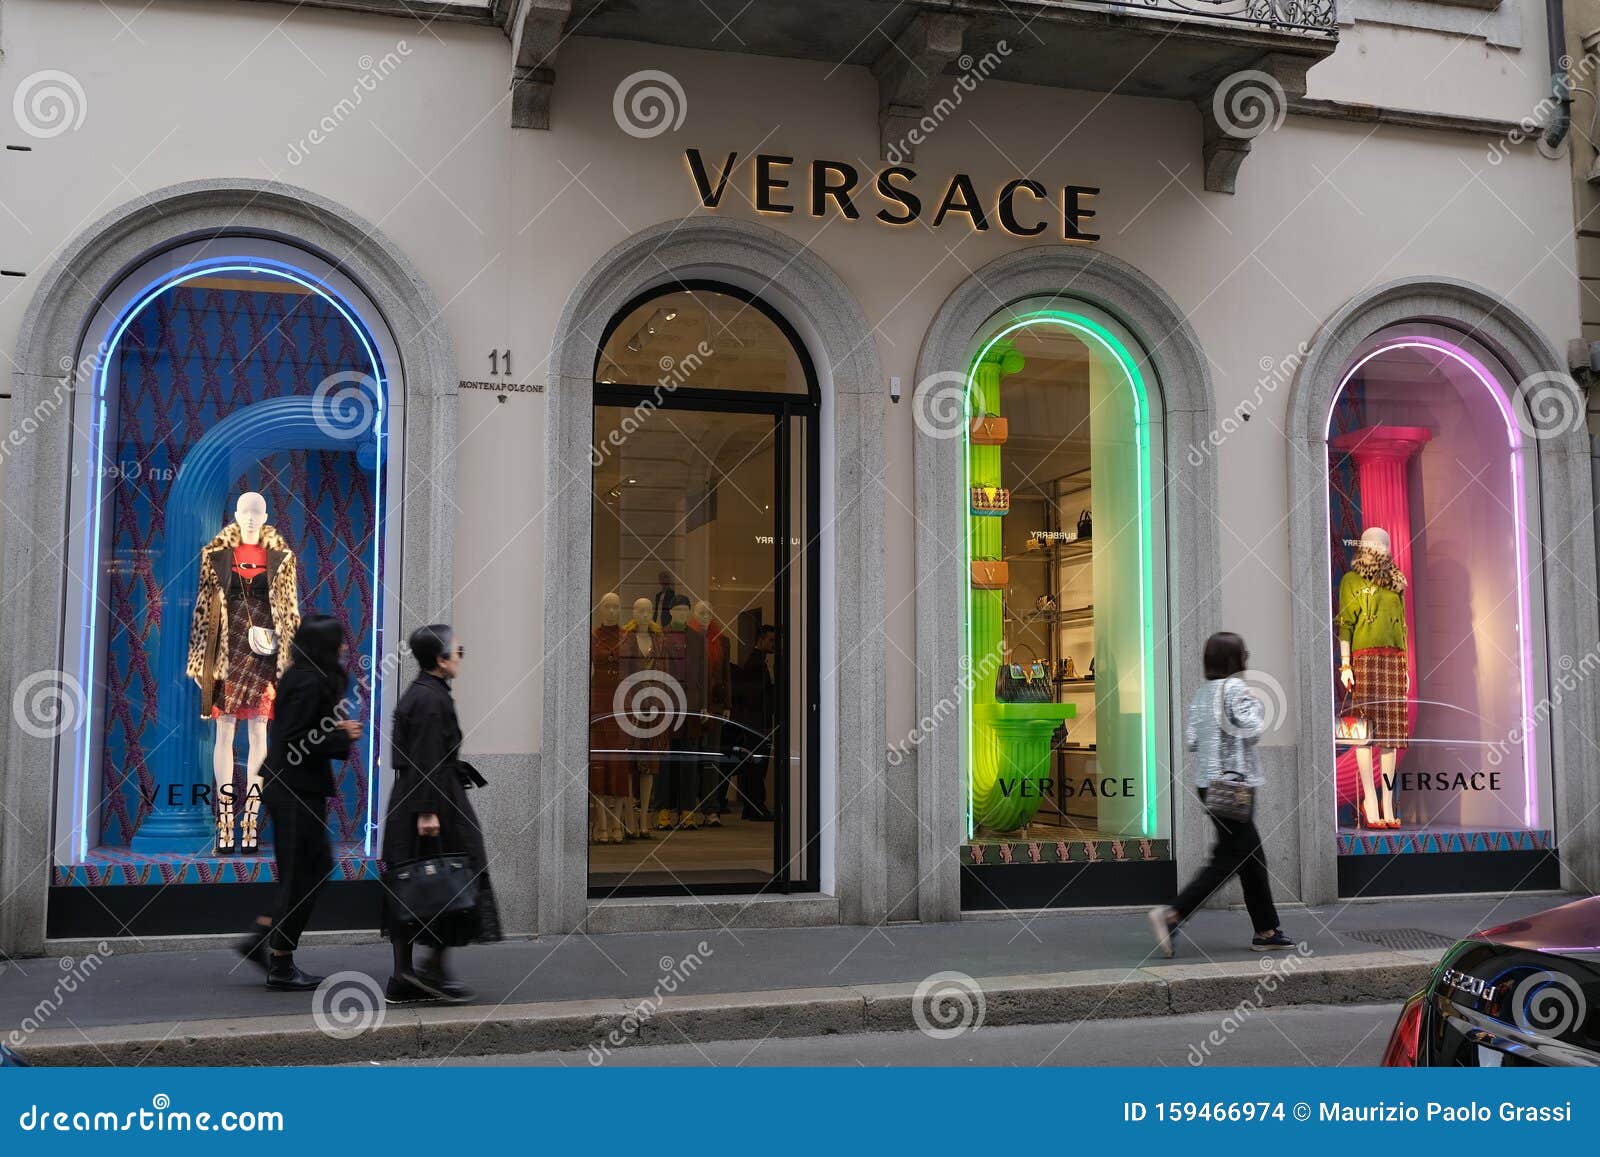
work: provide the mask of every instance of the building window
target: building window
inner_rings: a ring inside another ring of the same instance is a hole
[[[625,307],[608,327],[596,360],[592,511],[589,814],[591,895],[730,892],[816,888],[818,673],[817,668],[818,386],[811,364],[791,327],[762,301],[726,285],[689,281],[646,295]]]
[[[959,500],[967,512],[966,687],[967,865],[1019,865],[1169,857],[1164,559],[1158,397],[1148,381],[1149,367],[1133,338],[1091,308],[1012,309],[993,323],[978,350],[968,381],[967,476]]]
[[[344,624],[353,681],[351,716],[365,722],[366,736],[340,769],[330,822],[339,879],[375,877],[385,696],[394,673],[384,659],[396,608],[385,592],[398,577],[392,532],[398,521],[396,438],[386,366],[392,349],[365,297],[323,261],[280,244],[238,238],[154,256],[110,292],[88,331],[76,374],[69,587],[63,680],[82,697],[81,721],[59,741],[56,885],[158,885],[272,881],[272,830],[259,795],[267,726],[294,628],[306,614],[330,613]],[[186,890],[168,888],[161,904],[182,909]],[[173,915],[169,928],[195,929]]]
[[[1337,757],[1337,822],[1342,856],[1405,850],[1451,852],[1530,850],[1549,846],[1549,792],[1535,704],[1542,696],[1534,648],[1540,632],[1528,556],[1530,473],[1538,468],[1505,382],[1514,380],[1488,350],[1465,336],[1433,326],[1411,326],[1374,335],[1348,367],[1328,419],[1331,660],[1336,668],[1332,714]]]

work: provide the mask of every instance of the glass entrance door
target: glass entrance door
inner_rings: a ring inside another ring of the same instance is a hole
[[[640,302],[614,323],[597,371],[593,465],[590,654],[589,862],[591,895],[759,892],[814,887],[815,778],[810,763],[817,698],[813,620],[807,609],[815,530],[814,473],[808,436],[815,396],[783,389],[795,350],[767,313],[738,297],[681,291]],[[646,386],[621,379],[652,369],[681,378]],[[752,381],[769,388],[724,389]]]

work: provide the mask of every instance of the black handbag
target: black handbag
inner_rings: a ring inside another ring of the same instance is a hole
[[[1077,520],[1076,531],[1078,540],[1092,540],[1093,528],[1092,512],[1089,508],[1084,508],[1080,513]]]
[[[1233,776],[1213,780],[1206,789],[1204,804],[1208,812],[1220,819],[1237,823],[1248,821],[1253,817],[1255,789],[1241,778]]]
[[[458,913],[470,911],[476,906],[478,885],[469,857],[462,853],[451,853],[406,862],[389,868],[383,878],[396,919],[404,925],[429,927]]]
[[[1256,789],[1247,782],[1243,770],[1244,746],[1241,740],[1237,746],[1241,767],[1238,771],[1223,772],[1207,786],[1204,801],[1205,809],[1218,819],[1235,823],[1248,822],[1253,816]],[[1226,709],[1224,705],[1225,687],[1219,684],[1217,709],[1220,716]]]

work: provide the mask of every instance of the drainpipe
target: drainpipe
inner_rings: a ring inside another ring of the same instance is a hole
[[[1556,107],[1543,135],[1543,144],[1552,152],[1558,149],[1570,131],[1572,98],[1565,56],[1565,25],[1563,0],[1546,0],[1547,34],[1551,75],[1550,97],[1555,101]]]

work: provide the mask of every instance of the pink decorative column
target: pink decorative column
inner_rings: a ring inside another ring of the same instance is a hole
[[[1381,527],[1389,533],[1394,561],[1408,582],[1408,592],[1403,598],[1408,639],[1414,638],[1414,609],[1409,587],[1412,577],[1412,532],[1410,520],[1408,465],[1431,438],[1431,431],[1424,427],[1382,426],[1364,427],[1331,439],[1329,446],[1350,456],[1356,464],[1360,497],[1362,528]],[[1342,801],[1355,798],[1356,763],[1354,749],[1346,748],[1339,755],[1336,774],[1338,798]],[[1416,720],[1417,661],[1415,647],[1407,646],[1407,666],[1412,694],[1408,695],[1408,719],[1413,728]]]

